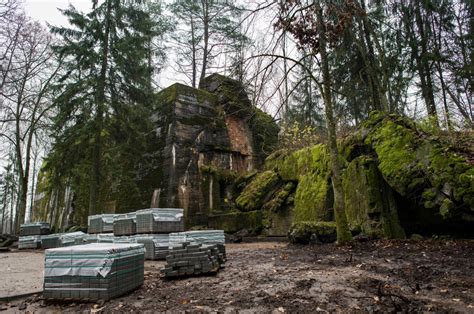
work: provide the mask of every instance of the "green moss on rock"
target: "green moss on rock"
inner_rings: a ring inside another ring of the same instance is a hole
[[[474,166],[442,144],[428,134],[419,131],[411,120],[394,115],[384,115],[380,113],[374,113],[368,121],[363,124],[363,128],[370,128],[364,142],[375,150],[379,163],[378,168],[389,185],[404,197],[420,203],[427,208],[439,208],[440,215],[445,218],[461,218],[465,212],[473,213],[474,209]],[[422,200],[418,202],[419,195],[422,195]]]
[[[259,233],[262,229],[262,211],[251,211],[249,212],[232,212],[224,214],[218,215],[210,215],[208,218],[208,225],[210,228],[223,230],[227,233],[233,233],[243,229],[246,229],[250,231],[255,233]]]
[[[301,221],[302,222],[297,222],[292,225],[289,231],[288,236],[291,242],[294,243],[307,244],[315,240],[318,240],[322,242],[334,242],[336,239],[336,224],[333,222],[323,222]]]
[[[276,188],[279,181],[278,175],[273,171],[265,171],[255,176],[255,177],[244,189],[242,193],[238,196],[236,200],[236,204],[238,208],[244,211],[249,211],[261,209],[262,205],[264,204],[265,200],[269,198],[269,193]]]
[[[332,217],[331,213],[332,205],[332,189],[330,183],[328,174],[324,175],[311,172],[301,177],[298,184],[295,195],[294,220],[296,222],[307,221],[311,221],[315,222],[320,221],[329,221]]]
[[[280,151],[274,153],[267,158],[265,165],[265,169],[274,169],[280,175],[283,180],[292,181],[298,181],[301,177],[309,172],[320,173],[327,173],[329,170],[329,157],[327,149],[324,144],[319,144],[314,146],[302,149],[294,152]]]
[[[381,176],[375,159],[365,156],[360,156],[350,162],[343,175],[343,181],[345,201],[345,209],[346,215],[350,229],[354,231],[358,231],[373,237],[398,238],[404,238],[405,234],[399,222],[395,200],[392,192],[386,185]]]

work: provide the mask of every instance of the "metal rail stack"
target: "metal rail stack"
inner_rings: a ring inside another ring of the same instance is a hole
[[[116,216],[113,222],[113,229],[114,235],[119,236],[125,236],[132,235],[136,233],[136,213],[130,213],[126,214],[122,214],[116,215]]]
[[[137,233],[141,234],[160,233],[164,233],[177,232],[184,231],[184,210],[176,208],[151,208],[149,209],[140,210],[136,212]]]
[[[50,228],[50,224],[45,222],[36,222],[34,223],[22,224],[20,227],[20,236],[42,235],[46,235],[50,233],[51,232]]]
[[[114,298],[137,288],[143,284],[144,276],[144,248],[142,244],[107,244],[96,243],[92,244],[45,250],[45,264],[43,298],[48,299],[91,300],[108,300]]]

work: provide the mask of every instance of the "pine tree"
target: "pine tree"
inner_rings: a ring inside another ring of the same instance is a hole
[[[152,69],[149,61],[150,43],[157,31],[155,23],[141,4],[117,0],[107,0],[100,2],[94,0],[92,10],[88,13],[79,12],[72,6],[61,12],[67,17],[72,28],[60,27],[52,27],[50,31],[63,37],[61,43],[55,47],[56,52],[65,60],[65,73],[58,83],[57,108],[58,112],[55,124],[55,143],[50,159],[50,167],[56,167],[55,173],[60,176],[75,176],[75,181],[82,186],[86,183],[89,187],[88,193],[77,187],[77,192],[88,196],[89,201],[88,210],[90,215],[101,211],[99,206],[103,199],[102,194],[110,182],[106,182],[111,175],[120,166],[114,164],[114,157],[121,156],[132,144],[138,147],[143,140],[140,129],[145,123],[138,121],[137,117],[147,117],[146,106],[152,97],[151,83]],[[83,172],[89,173],[86,177]]]

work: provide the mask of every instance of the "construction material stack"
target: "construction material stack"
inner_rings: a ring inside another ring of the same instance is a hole
[[[173,208],[151,208],[137,211],[136,213],[137,233],[142,234],[165,233],[177,232],[184,231],[184,218],[183,220],[184,211],[183,209]]]
[[[107,300],[114,298],[137,288],[143,284],[144,276],[144,248],[142,244],[120,244],[95,243],[45,250],[45,257],[44,287],[43,298],[48,299],[89,300]]]
[[[44,249],[56,248],[61,246],[60,239],[60,237],[64,234],[62,233],[57,233],[55,234],[45,235],[41,236],[41,248]]]
[[[155,235],[136,235],[134,238],[136,242],[144,244],[146,253],[145,254],[145,258],[149,260],[164,260],[168,254],[169,242],[169,234],[157,234]]]
[[[20,236],[45,235],[50,234],[51,230],[50,229],[50,224],[45,222],[36,222],[34,223],[22,224],[20,227]]]
[[[88,219],[88,233],[92,234],[105,233],[112,233],[113,231],[114,218],[115,214],[100,214],[102,215],[97,215],[89,216]]]
[[[113,225],[113,229],[114,235],[119,236],[125,236],[132,235],[136,233],[136,213],[126,213],[128,214],[123,214],[117,215],[114,219]]]
[[[37,249],[41,247],[41,239],[39,235],[34,235],[32,236],[23,236],[19,237],[18,248],[21,249]]]
[[[203,244],[215,244],[223,256],[224,260],[226,259],[225,240],[225,235],[223,230],[197,230],[195,231],[190,231],[175,233],[170,233],[169,238],[170,247],[184,242],[198,243]]]
[[[65,233],[59,236],[60,247],[64,247],[76,245],[80,245],[84,243],[83,241],[86,236],[86,234],[80,231],[77,232]]]
[[[186,242],[183,242],[179,244],[174,244],[170,247],[168,256],[166,258],[167,264],[161,271],[167,279],[168,278],[215,273],[222,267],[225,262],[225,258],[215,244],[202,244]]]

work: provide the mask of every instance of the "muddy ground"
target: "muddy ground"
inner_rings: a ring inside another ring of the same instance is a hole
[[[200,312],[207,311],[230,312],[293,312],[340,311],[344,312],[377,311],[399,311],[474,312],[474,240],[438,241],[408,241],[380,241],[357,243],[350,246],[339,247],[332,244],[309,246],[299,246],[282,243],[252,243],[227,245],[228,262],[226,267],[213,276],[171,280],[161,279],[159,271],[164,262],[147,262],[145,269],[145,283],[141,288],[128,295],[103,303],[57,303],[45,302],[37,295],[0,304],[1,308],[7,311],[54,312],[134,312],[183,311]]]

